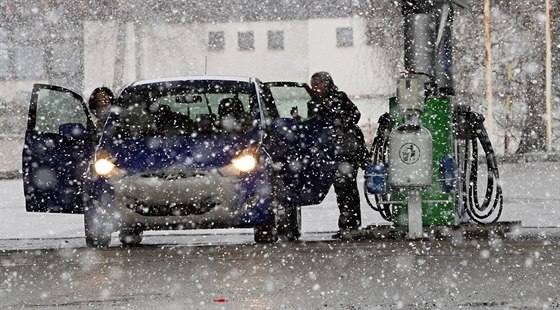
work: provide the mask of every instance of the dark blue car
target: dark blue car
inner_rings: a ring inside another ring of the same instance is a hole
[[[308,85],[290,82],[264,83],[253,77],[207,76],[190,76],[166,79],[141,81],[128,85],[120,94],[103,128],[95,128],[85,104],[80,96],[69,90],[57,86],[36,84],[33,89],[23,155],[23,173],[27,212],[83,213],[87,246],[109,246],[112,233],[118,232],[122,244],[133,245],[141,243],[143,230],[227,228],[231,227],[244,228],[253,227],[255,241],[261,243],[275,242],[280,237],[290,240],[298,240],[301,228],[301,206],[317,204],[323,200],[333,182],[334,170],[333,146],[330,142],[332,127],[327,119],[306,118],[310,95]]]

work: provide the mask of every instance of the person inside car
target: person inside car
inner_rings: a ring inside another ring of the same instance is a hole
[[[358,170],[364,163],[367,156],[367,150],[363,134],[357,124],[361,115],[357,108],[344,92],[339,91],[332,78],[328,72],[318,72],[312,75],[310,83],[313,94],[312,98],[308,105],[308,117],[323,117],[333,122],[335,129],[334,139],[335,147],[335,153],[338,163],[334,183],[334,187],[337,198],[337,203],[340,213],[338,221],[339,231],[331,237],[335,239],[346,239],[350,237],[350,231],[359,229],[361,224],[360,198],[356,179]]]
[[[95,141],[98,141],[104,125],[114,101],[114,97],[113,93],[109,88],[105,87],[97,87],[91,94],[88,101],[88,106],[93,123],[96,128],[89,129],[93,132],[92,136]]]
[[[299,114],[298,108],[299,107],[295,106],[291,108],[290,113],[290,114],[294,120],[295,119],[298,123],[300,123],[302,122],[302,118]]]
[[[220,101],[218,109],[218,119],[221,127],[224,131],[233,133],[237,132],[241,132],[245,131],[248,127],[249,115],[244,110],[243,103],[237,98],[225,98]]]

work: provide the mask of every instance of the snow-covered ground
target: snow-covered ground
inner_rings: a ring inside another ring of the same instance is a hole
[[[555,162],[507,164],[500,165],[500,171],[501,181],[504,193],[504,212],[499,220],[506,221],[522,221],[523,227],[560,227],[560,193],[557,188],[560,183],[560,164]],[[23,192],[23,187],[21,179],[0,181],[0,244],[7,242],[13,243],[27,239],[49,239],[78,238],[83,237],[83,217],[79,215],[72,215],[33,213],[26,213]],[[332,189],[321,205],[303,207],[303,239],[309,238],[315,234],[333,231],[337,229],[337,224],[338,211],[334,192]],[[243,243],[247,240],[251,240],[251,230],[243,229],[229,230],[205,230],[173,232],[148,232],[148,236],[155,235],[177,234],[199,236],[216,234],[216,238],[223,235]],[[361,202],[363,226],[387,223],[375,212],[370,209],[361,192]],[[359,174],[360,192],[363,182],[363,175]]]

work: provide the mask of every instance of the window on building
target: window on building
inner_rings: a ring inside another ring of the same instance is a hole
[[[211,51],[221,51],[225,49],[225,36],[223,31],[218,31],[216,32],[209,32],[208,41],[208,50]]]
[[[46,35],[44,30],[41,30],[40,25],[28,25],[24,26],[16,25],[12,28],[0,28],[0,79],[41,79],[47,77],[47,69],[46,52],[49,48],[45,42]]]
[[[336,29],[336,37],[337,47],[348,47],[353,46],[353,31],[352,27],[341,27]]]
[[[372,46],[383,46],[384,42],[384,35],[383,31],[379,27],[372,25],[368,25],[366,29],[366,44]]]
[[[14,62],[15,76],[18,78],[28,79],[29,78],[41,78],[46,76],[45,55],[44,57],[43,49],[39,47],[23,46],[13,48],[14,54]]]
[[[80,89],[83,79],[83,32],[77,30],[82,29],[83,25],[81,22],[52,24],[39,16],[28,19],[36,21],[23,24],[19,23],[8,23],[0,25],[0,80],[12,79],[17,80],[28,79],[39,80],[37,79],[47,80],[54,84],[62,84],[70,88]]]
[[[238,32],[238,42],[239,50],[244,51],[250,51],[255,49],[254,45],[255,41],[254,36],[254,32],[252,31],[247,31],[243,32]]]
[[[283,50],[284,48],[284,31],[268,31],[268,49],[271,50]]]

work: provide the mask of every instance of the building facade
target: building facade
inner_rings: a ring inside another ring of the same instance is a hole
[[[117,88],[138,79],[175,75],[224,74],[257,76],[263,80],[286,80],[307,81],[314,71],[330,71],[340,87],[352,95],[369,97],[386,96],[393,92],[395,70],[380,40],[372,40],[370,23],[364,1],[305,1],[287,0],[267,2],[243,0],[219,1],[140,1],[128,0],[91,2],[78,0],[72,2],[49,0],[10,0],[0,5],[0,101],[9,102],[23,101],[32,84],[37,82],[57,84],[85,94],[100,85]]]

